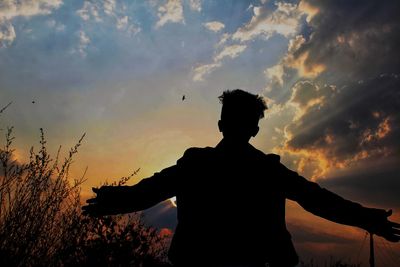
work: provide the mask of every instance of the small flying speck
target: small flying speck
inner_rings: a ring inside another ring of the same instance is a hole
[[[35,104],[35,101],[32,101],[32,104]]]
[[[186,98],[184,94],[182,97],[182,101],[184,101]]]

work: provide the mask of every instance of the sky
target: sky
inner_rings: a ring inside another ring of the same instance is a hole
[[[70,175],[78,177],[88,168],[82,194],[88,198],[91,187],[114,181],[140,168],[139,174],[128,183],[133,184],[176,162],[188,147],[216,146],[221,137],[217,125],[220,109],[218,97],[224,90],[240,88],[264,97],[269,108],[260,123],[260,133],[250,142],[265,153],[278,153],[285,165],[324,187],[352,200],[368,206],[395,210],[392,219],[400,221],[400,89],[400,59],[398,49],[400,45],[400,1],[351,0],[322,1],[312,0],[288,1],[168,0],[164,1],[98,0],[87,1],[69,0],[1,0],[0,5],[0,108],[12,102],[0,118],[0,124],[3,134],[6,126],[14,126],[16,160],[27,161],[30,146],[39,147],[40,128],[44,129],[48,146],[54,155],[60,144],[65,152],[86,134]],[[309,214],[292,201],[287,203],[287,221],[301,259],[329,259],[329,256],[367,263],[368,249],[364,231],[332,223]],[[377,263],[386,266],[400,266],[400,247],[377,238]],[[173,227],[176,210],[167,202],[148,211],[148,217],[160,227]]]

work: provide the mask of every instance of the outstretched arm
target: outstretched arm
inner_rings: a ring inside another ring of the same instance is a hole
[[[96,197],[91,199],[87,200],[88,205],[82,207],[84,213],[82,214],[94,216],[113,215],[117,214],[134,212],[146,209],[162,201],[172,197],[176,194],[176,181],[179,175],[179,166],[176,165],[165,169],[149,178],[144,179],[134,186],[103,186],[99,188],[92,188],[93,192],[96,193]]]
[[[290,199],[296,201],[306,210],[316,215],[338,223],[359,227],[364,229],[371,233],[381,236],[389,241],[396,242],[400,241],[400,225],[387,219],[392,214],[392,210],[386,211],[382,209],[368,208],[354,202],[345,199],[332,192],[320,187],[317,183],[309,181],[303,177],[281,165],[281,170],[284,174],[284,187],[286,192],[286,196]]]

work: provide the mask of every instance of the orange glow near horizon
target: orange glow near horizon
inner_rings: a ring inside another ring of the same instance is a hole
[[[61,0],[0,0],[0,152],[6,142],[4,137],[8,126],[13,126],[13,159],[18,164],[29,163],[31,146],[37,154],[40,149],[41,128],[44,130],[45,144],[53,165],[60,144],[59,166],[82,135],[86,135],[73,159],[68,178],[71,184],[87,171],[80,191],[82,204],[96,195],[91,188],[114,183],[140,169],[125,185],[132,186],[177,163],[189,147],[215,147],[223,136],[218,128],[221,106],[218,96],[224,91],[239,88],[264,98],[269,108],[259,123],[259,134],[249,142],[262,152],[279,154],[286,167],[344,197],[364,205],[381,205],[385,209],[394,208],[393,220],[400,223],[400,203],[396,197],[399,186],[400,119],[397,113],[398,89],[400,84],[397,30],[400,26],[395,11],[400,8],[400,1],[360,1],[262,0],[252,1],[164,0],[160,1],[98,0],[73,1]],[[328,258],[330,254],[344,258],[354,255],[352,248],[359,246],[364,237],[364,230],[340,225],[312,215],[294,202],[286,201],[288,227],[296,230],[293,237],[300,256]],[[162,236],[171,236],[177,205],[176,198],[170,198],[149,210]],[[400,256],[400,244],[395,244],[395,250]],[[0,161],[0,178],[4,173]]]

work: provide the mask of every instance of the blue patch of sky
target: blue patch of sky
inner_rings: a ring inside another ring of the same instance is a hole
[[[149,4],[150,1],[125,1],[126,11],[126,15],[127,15],[135,22],[140,26],[142,33],[150,32],[154,30],[155,25],[158,19],[157,14],[157,9]]]
[[[306,16],[303,16],[300,21],[301,28],[300,26],[299,34],[303,36],[304,37],[306,41],[308,41],[312,34],[314,29],[313,28],[313,27],[306,22]]]
[[[227,64],[224,70],[228,70],[234,73],[242,73],[241,77],[242,81],[246,77],[248,87],[253,88],[264,88],[266,83],[265,69],[271,67],[277,63],[287,50],[288,40],[280,34],[276,34],[267,40],[257,39],[251,42],[246,50],[239,56]],[[232,77],[233,82],[241,82],[233,77]]]
[[[134,1],[126,1],[124,12],[117,6],[117,14],[121,16],[128,15],[131,22],[141,28],[141,32],[133,36],[116,29],[116,17],[102,16],[100,22],[92,20],[84,21],[75,12],[84,6],[82,1],[67,1],[60,8],[53,11],[51,15],[44,15],[27,18],[19,18],[12,20],[18,36],[11,47],[0,50],[0,72],[9,74],[7,81],[13,80],[15,87],[25,87],[34,84],[39,87],[74,88],[83,88],[112,79],[141,79],[169,72],[175,73],[180,71],[189,76],[192,67],[201,64],[211,63],[215,45],[223,32],[234,32],[250,20],[253,14],[249,4],[259,5],[259,1],[202,1],[202,12],[192,11],[184,4],[185,23],[168,23],[159,28],[154,28],[157,21],[157,7],[150,6],[148,2]],[[249,48],[237,59],[229,60],[230,67],[225,67],[220,70],[244,70],[248,75],[257,76],[261,85],[262,70],[274,62],[286,47],[284,38],[275,36],[268,41],[258,40],[251,43]],[[224,23],[226,28],[221,33],[215,33],[206,29],[202,23],[215,20]],[[77,51],[79,44],[79,30],[84,32],[91,41],[83,49],[87,57],[82,57]],[[49,20],[54,20],[57,25],[66,25],[62,31],[58,31],[48,25]]]
[[[218,21],[222,22],[225,26],[225,32],[232,33],[249,21],[253,15],[252,9],[247,9],[251,5],[259,5],[259,1],[238,1],[222,0],[217,1],[203,1],[202,8],[202,17],[205,22],[214,21]]]
[[[50,15],[43,15],[28,17],[17,17],[11,22],[14,26],[16,34],[16,38],[10,47],[0,49],[0,73],[6,73],[7,78],[6,81],[12,85],[14,89],[33,85],[40,88],[46,85],[46,83],[56,83],[60,85],[64,82],[81,80],[80,77],[84,68],[75,57],[71,57],[70,50],[76,43],[77,37],[75,33],[80,24],[76,22],[76,15],[73,13],[73,18],[70,17],[70,12],[74,12],[76,9],[64,4],[60,9],[56,10]],[[63,30],[57,31],[48,24],[49,20],[54,20],[59,25],[66,25]],[[3,78],[1,83],[6,82]]]

